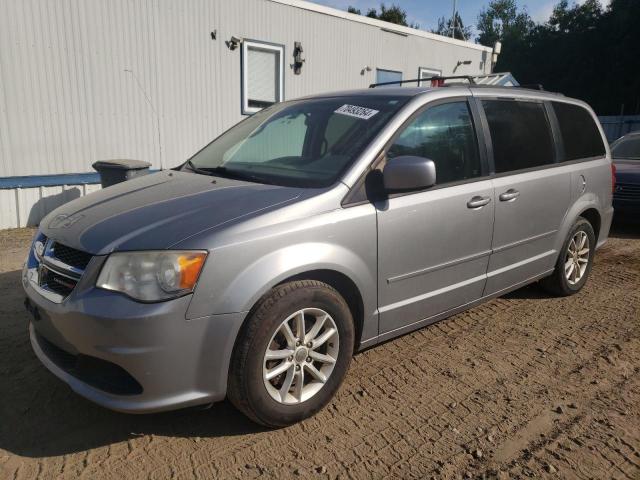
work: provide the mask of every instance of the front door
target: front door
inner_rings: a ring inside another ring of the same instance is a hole
[[[481,160],[473,119],[466,98],[430,104],[415,116],[400,131],[386,151],[386,161],[391,162],[399,155],[414,155],[432,159],[436,165],[437,184],[429,190],[394,196],[376,204],[378,221],[378,281],[380,334],[394,331],[473,301],[481,297],[485,285],[488,260],[490,254],[495,205],[493,187]]]

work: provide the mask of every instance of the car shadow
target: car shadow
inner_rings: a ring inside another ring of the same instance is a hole
[[[0,326],[0,370],[2,378],[0,385],[0,417],[2,421],[0,432],[0,448],[18,455],[29,457],[54,456],[67,454],[107,445],[145,435],[202,438],[234,436],[260,432],[267,430],[250,421],[226,401],[215,404],[209,409],[193,408],[164,413],[137,415],[114,412],[95,405],[72,392],[69,387],[52,374],[41,364],[32,351],[28,336],[29,315],[24,308],[20,271],[0,273]]]
[[[510,299],[541,299],[554,297],[547,292],[536,282],[525,286],[501,296],[501,298]]]
[[[631,239],[640,239],[640,219],[634,221],[629,219],[620,219],[614,216],[614,219],[610,231],[610,237],[616,238]]]

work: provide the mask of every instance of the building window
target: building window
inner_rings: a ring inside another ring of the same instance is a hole
[[[442,75],[442,71],[437,69],[423,67],[419,67],[418,77],[420,80]],[[417,86],[431,86],[430,85],[430,82],[425,82],[425,85],[420,81]],[[426,83],[429,83],[428,85]]]
[[[382,69],[376,69],[376,83],[397,82],[402,81],[402,72]],[[390,87],[397,86],[402,86],[398,82],[397,84],[385,85]]]
[[[271,44],[245,40],[242,46],[242,114],[252,114],[275,103],[282,101],[284,96],[284,46]]]

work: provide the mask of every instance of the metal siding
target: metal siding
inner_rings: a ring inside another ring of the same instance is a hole
[[[383,31],[379,26],[266,0],[191,0],[185,3],[172,0],[19,0],[0,0],[0,119],[0,177],[90,172],[92,163],[100,159],[131,158],[149,161],[153,168],[170,168],[180,163],[220,133],[242,119],[240,49],[229,51],[224,42],[233,36],[285,45],[285,99],[326,91],[365,88],[375,80],[375,68],[401,70],[405,79],[418,77],[418,67],[440,68],[444,74],[451,74],[458,60],[472,60],[472,65],[459,67],[455,74],[476,74],[489,71],[489,53],[473,45],[466,46],[413,35],[404,36]],[[306,61],[299,76],[290,68],[294,41],[302,41]],[[8,208],[3,200],[2,219],[11,218],[10,208],[22,216],[39,195],[19,193],[25,204]],[[12,220],[1,220],[0,228],[16,223]],[[366,65],[373,71],[360,74]],[[217,29],[215,42],[209,35]],[[10,202],[5,192],[1,199]]]

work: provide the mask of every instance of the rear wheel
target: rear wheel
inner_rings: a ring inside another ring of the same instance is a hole
[[[551,293],[561,296],[567,296],[572,295],[580,291],[586,282],[592,266],[596,242],[594,230],[589,222],[584,217],[579,217],[566,239],[556,264],[553,274],[540,282],[543,287]]]
[[[229,374],[228,395],[233,404],[254,421],[270,427],[286,426],[312,416],[329,402],[339,387],[346,373],[353,353],[354,335],[353,321],[347,304],[337,291],[322,282],[306,280],[288,283],[277,287],[261,300],[243,328],[235,347]]]

